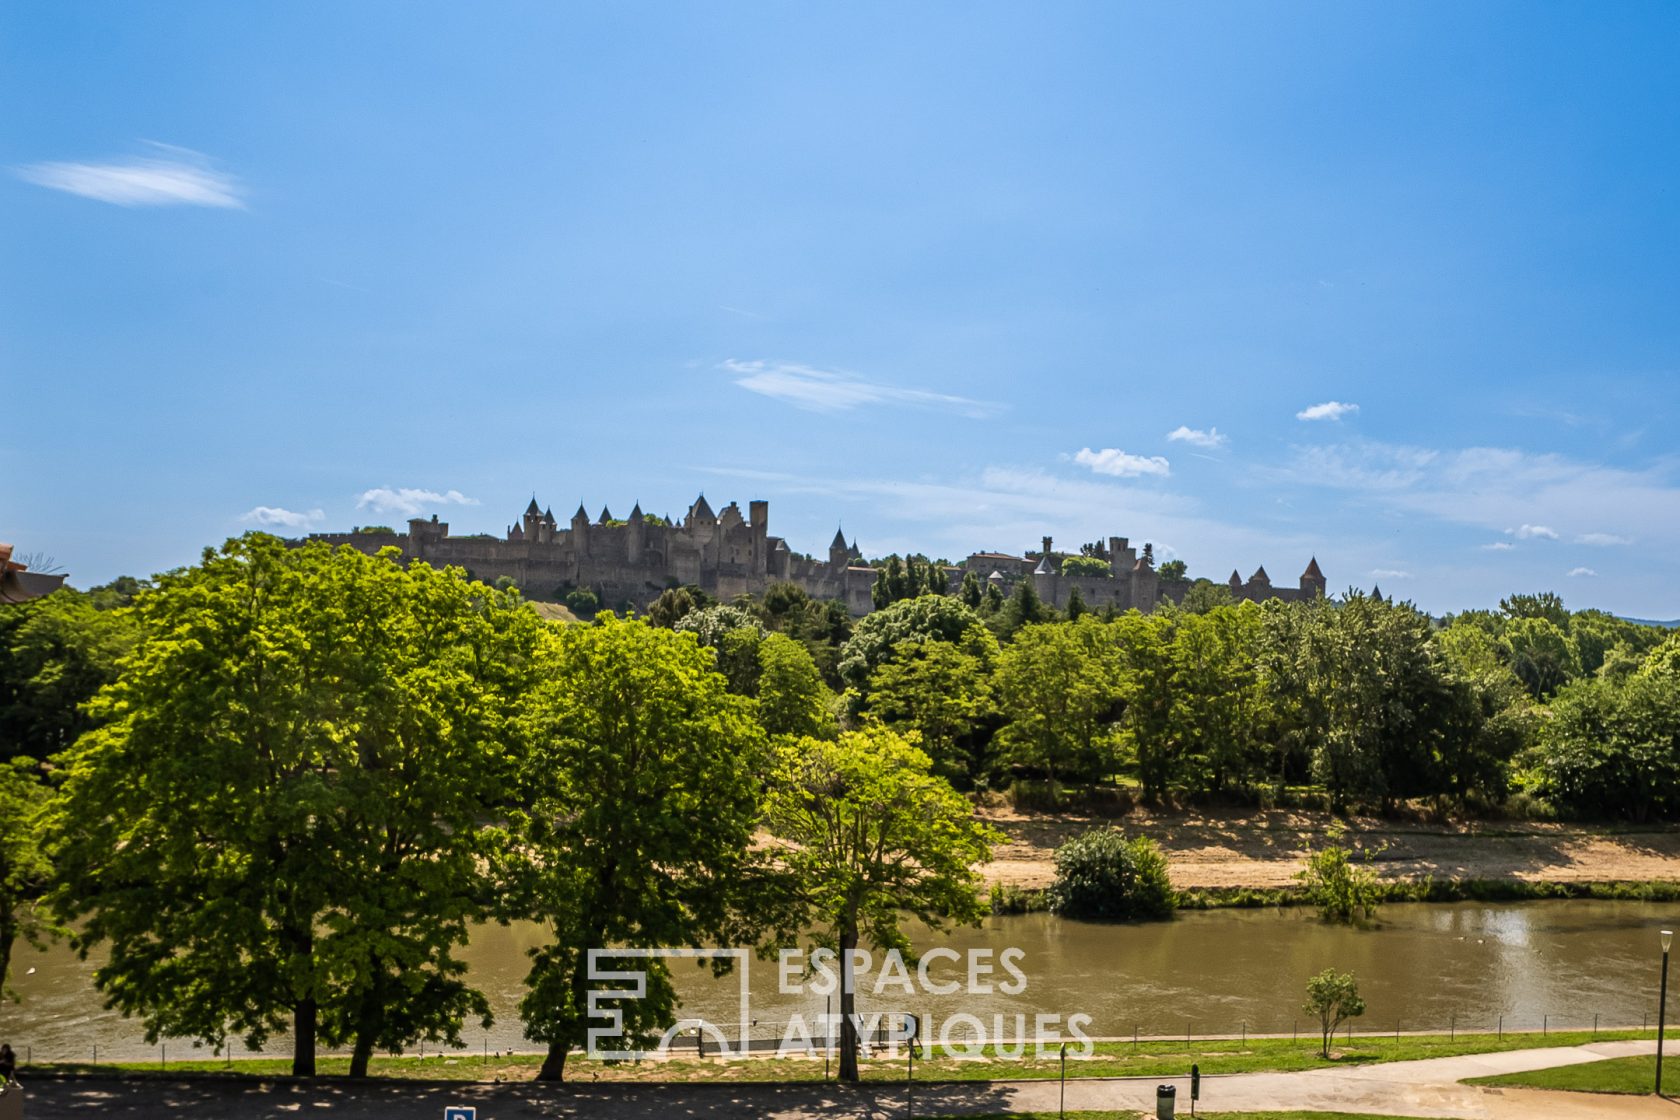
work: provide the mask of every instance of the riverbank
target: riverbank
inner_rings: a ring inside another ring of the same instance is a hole
[[[1025,889],[1046,888],[1054,878],[1053,850],[1068,838],[1091,828],[1114,825],[1156,840],[1167,857],[1173,884],[1181,891],[1287,890],[1310,848],[1325,846],[1328,826],[1339,819],[1349,827],[1348,841],[1373,852],[1372,866],[1384,881],[1420,880],[1565,885],[1668,883],[1680,890],[1680,829],[1653,826],[1643,829],[1527,821],[1481,821],[1441,824],[1362,817],[1343,818],[1303,810],[1169,812],[1138,807],[1117,818],[1084,812],[1048,813],[986,808],[980,814],[1008,838],[984,870],[988,882]],[[1530,893],[1507,897],[1573,897]],[[1607,897],[1589,891],[1577,897]]]

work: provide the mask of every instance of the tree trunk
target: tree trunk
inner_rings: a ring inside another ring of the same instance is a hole
[[[298,1003],[294,1017],[294,1051],[291,1075],[301,1077],[313,1077],[316,1071],[315,1064],[318,1007],[314,997],[308,997]]]
[[[841,1020],[839,1081],[855,1083],[859,1081],[858,1056],[859,1041],[856,1028],[855,1009],[855,981],[852,968],[852,952],[856,949],[858,936],[854,923],[844,923],[839,939],[842,983],[840,1005]]]
[[[564,1078],[564,1070],[569,1046],[559,1042],[551,1043],[535,1079],[539,1081],[549,1081],[562,1082]]]
[[[365,1078],[374,1045],[373,1031],[363,1030],[357,1033],[355,1044],[348,1075],[352,1078]]]

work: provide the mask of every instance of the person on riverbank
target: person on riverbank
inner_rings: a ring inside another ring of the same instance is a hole
[[[14,1080],[16,1061],[15,1053],[8,1043],[0,1043],[0,1086]]]

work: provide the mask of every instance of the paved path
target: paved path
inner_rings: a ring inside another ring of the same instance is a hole
[[[32,1083],[26,1120],[80,1120],[92,1116],[137,1120],[177,1120],[182,1117],[283,1120],[306,1116],[335,1120],[385,1120],[400,1117],[440,1117],[446,1104],[476,1105],[480,1120],[654,1120],[668,1117],[680,1120],[896,1120],[906,1115],[903,1086],[872,1085],[848,1090],[833,1085],[555,1086],[530,1084],[318,1083],[87,1079]],[[1245,1111],[1292,1108],[1486,1120],[1584,1120],[1591,1117],[1680,1120],[1680,1105],[1657,1099],[1485,1089],[1458,1084],[1459,1080],[1654,1052],[1654,1042],[1616,1042],[1298,1072],[1238,1074],[1203,1078],[1202,1111]],[[1056,1110],[1057,1082],[1029,1081],[928,1086],[915,1092],[917,1114]],[[1153,1115],[1156,1079],[1078,1079],[1067,1084],[1067,1109],[1136,1109]],[[1182,1116],[1188,1116],[1187,1079],[1178,1079]]]

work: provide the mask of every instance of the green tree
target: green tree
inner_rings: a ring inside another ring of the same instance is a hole
[[[1561,629],[1567,629],[1569,622],[1569,614],[1561,598],[1555,593],[1548,591],[1535,594],[1515,594],[1500,600],[1499,609],[1507,618],[1544,620]]]
[[[891,660],[880,665],[869,680],[867,715],[904,734],[919,733],[921,747],[932,757],[942,776],[974,780],[985,762],[975,738],[993,712],[992,672],[998,651],[995,639],[981,627],[975,626],[957,643],[929,640],[900,642]]]
[[[0,1003],[13,995],[8,988],[10,960],[19,940],[41,949],[53,929],[37,905],[49,879],[51,864],[42,844],[41,828],[45,809],[51,798],[51,789],[41,780],[34,761],[22,756],[0,762]]]
[[[832,738],[837,731],[833,713],[834,698],[825,685],[810,654],[804,645],[782,634],[772,632],[757,645],[759,675],[757,693],[759,722],[768,734],[801,737]]]
[[[1259,776],[1262,769],[1262,734],[1269,720],[1266,693],[1255,657],[1261,633],[1260,610],[1247,602],[1239,608],[1223,608],[1204,615],[1182,614],[1172,627],[1170,651],[1171,668],[1168,737],[1173,740],[1182,775],[1198,788],[1219,791]]]
[[[1078,555],[1064,557],[1060,566],[1061,574],[1069,576],[1086,576],[1102,578],[1112,578],[1113,570],[1109,561],[1093,556]]]
[[[552,632],[540,683],[529,697],[518,801],[508,823],[515,841],[505,865],[504,918],[535,918],[550,936],[536,951],[520,1008],[528,1037],[549,1047],[538,1079],[563,1080],[567,1056],[588,1041],[588,951],[613,947],[660,947],[720,943],[751,871],[750,847],[759,813],[761,776],[767,768],[763,733],[753,718],[751,700],[728,693],[710,652],[692,636],[604,616],[602,625]],[[626,1001],[623,1020],[628,1045],[646,1042],[672,1019],[675,997],[666,971],[651,961],[647,999]]]
[[[1325,847],[1315,850],[1309,848],[1303,868],[1295,875],[1324,921],[1345,924],[1369,920],[1375,916],[1379,894],[1376,874],[1370,867],[1371,851],[1363,850],[1357,863],[1354,851],[1343,843],[1346,837],[1346,827],[1337,821],[1327,830]]]
[[[1508,650],[1511,667],[1535,699],[1544,700],[1582,672],[1576,652],[1564,628],[1546,617],[1526,616],[1515,617],[1503,628],[1502,641]]]
[[[875,668],[891,658],[901,642],[932,640],[952,642],[962,639],[972,626],[979,624],[980,618],[956,597],[926,595],[896,602],[884,609],[872,612],[858,621],[841,651],[838,671],[845,684],[854,689],[864,690]]]
[[[708,604],[704,601],[708,598],[696,588],[684,587],[674,587],[663,590],[649,607],[646,618],[650,624],[666,628],[671,628],[693,611]]]
[[[1107,772],[1115,760],[1114,722],[1118,697],[1118,657],[1109,628],[1091,615],[1074,622],[1025,626],[999,657],[997,679],[998,704],[1008,721],[998,733],[998,742],[1012,761],[1044,771],[1053,786],[1059,776],[1091,777]]]
[[[1164,580],[1183,580],[1187,578],[1187,563],[1180,559],[1164,561],[1158,568],[1159,577]]]
[[[1090,612],[1077,585],[1070,587],[1066,610],[1066,617],[1069,622],[1076,621],[1081,616]]]
[[[962,578],[959,594],[961,601],[972,610],[978,611],[981,606],[984,595],[984,591],[981,580],[977,577],[973,571],[966,571]]]
[[[1129,840],[1119,828],[1091,829],[1057,847],[1054,857],[1057,874],[1047,894],[1052,913],[1075,919],[1116,921],[1165,919],[1173,916],[1176,896],[1171,885],[1166,858],[1152,839],[1141,836]]]
[[[931,759],[896,733],[880,726],[842,734],[837,741],[803,740],[782,750],[766,813],[767,827],[780,844],[775,853],[796,902],[795,917],[817,943],[838,951],[842,961],[840,1079],[857,1082],[858,1026],[850,967],[851,955],[863,939],[881,949],[913,950],[902,924],[909,915],[937,931],[953,923],[977,922],[984,912],[976,865],[989,859],[992,846],[1003,837],[975,818],[969,803],[930,771]]]
[[[1680,675],[1669,669],[1659,651],[1650,656],[1645,667],[1620,681],[1588,677],[1565,686],[1551,702],[1532,758],[1543,795],[1575,815],[1623,818],[1639,822],[1680,813]]]
[[[1054,608],[1044,603],[1038,594],[1031,576],[1019,581],[1010,597],[1000,609],[989,619],[989,623],[1001,641],[1009,641],[1022,627],[1052,621],[1057,616]]]
[[[1182,774],[1184,741],[1174,717],[1172,641],[1176,619],[1166,612],[1146,616],[1132,610],[1108,625],[1118,658],[1118,669],[1113,674],[1115,695],[1121,707],[1120,738],[1121,752],[1135,761],[1144,799],[1156,802]]]
[[[94,726],[94,718],[85,706],[98,690],[116,678],[118,665],[137,640],[137,626],[130,611],[121,609],[125,604],[124,588],[99,589],[87,594],[67,588],[26,604],[0,606],[0,761],[19,755],[46,759],[70,746],[77,737]]]
[[[316,542],[292,549],[271,535],[251,534],[168,576],[136,602],[143,638],[94,706],[101,723],[64,757],[68,775],[48,828],[57,863],[51,899],[82,953],[109,946],[94,980],[113,1007],[142,1017],[148,1038],[189,1037],[219,1046],[235,1031],[253,1048],[284,1026],[293,1032],[293,1074],[312,1075],[317,1041],[354,1046],[352,1072],[363,1073],[370,1053],[424,1039],[455,1042],[466,1014],[489,1019],[485,997],[465,984],[456,949],[485,909],[480,870],[494,837],[479,825],[504,790],[506,727],[513,696],[522,688],[541,625],[530,609],[453,569],[398,565],[394,548],[373,556]]]
[[[1463,809],[1472,794],[1479,793],[1499,802],[1507,792],[1509,763],[1531,740],[1535,710],[1524,687],[1502,655],[1498,642],[1478,625],[1456,623],[1437,632],[1432,639],[1441,656],[1450,693],[1446,728],[1438,740],[1434,769],[1443,783],[1439,792]]]
[[[1328,969],[1309,979],[1303,1009],[1305,1013],[1318,1019],[1321,1026],[1321,1056],[1328,1061],[1330,1054],[1330,1043],[1338,1027],[1349,1019],[1361,1016],[1367,1007],[1359,993],[1356,977],[1351,973],[1341,973]]]
[[[1233,600],[1228,585],[1215,583],[1204,578],[1198,578],[1188,588],[1180,605],[1183,610],[1196,614],[1205,614],[1218,608],[1233,605]]]

